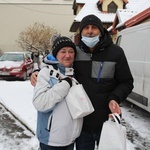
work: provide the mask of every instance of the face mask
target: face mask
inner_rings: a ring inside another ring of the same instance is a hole
[[[88,47],[93,48],[99,41],[99,34],[98,36],[92,37],[90,37],[82,36],[82,39],[81,39]]]

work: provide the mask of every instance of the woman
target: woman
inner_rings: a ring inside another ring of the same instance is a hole
[[[40,71],[37,78],[37,82],[34,90],[33,103],[34,107],[38,110],[37,129],[37,135],[40,145],[41,150],[74,150],[74,143],[75,139],[79,136],[82,126],[82,118],[73,120],[66,104],[65,98],[67,95],[72,84],[71,76],[73,76],[73,70],[72,66],[75,56],[76,52],[76,48],[73,42],[69,38],[65,37],[58,37],[54,42],[52,49],[52,55],[48,55],[44,60],[46,64],[42,64],[44,65]]]

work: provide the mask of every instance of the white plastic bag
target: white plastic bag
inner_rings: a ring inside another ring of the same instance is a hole
[[[73,85],[70,89],[68,94],[65,99],[66,99],[66,104],[67,102],[68,107],[73,119],[75,119],[83,117],[88,115],[94,111],[94,109],[91,102],[82,85],[83,84],[79,84],[73,77],[73,80],[77,83],[73,84]]]
[[[120,116],[117,114],[112,114],[113,120],[114,120],[113,122],[111,118],[110,117],[108,121],[104,122],[100,138],[98,150],[126,150],[126,128],[120,124]]]

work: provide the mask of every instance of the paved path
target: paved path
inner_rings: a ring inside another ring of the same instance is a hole
[[[35,135],[13,116],[4,106],[0,104],[0,149],[1,147],[1,142],[4,148],[2,150],[22,150],[22,147],[24,147],[24,149],[23,150],[38,150],[38,148],[34,146],[31,145],[33,136],[35,139]],[[129,124],[127,124],[123,119],[122,122],[126,127],[127,129],[127,138],[136,146],[134,150],[150,150],[150,141],[146,138],[142,138],[134,128]],[[146,119],[150,124],[150,117],[149,119],[150,114],[138,108],[131,108],[131,112],[133,111],[137,111],[137,115],[134,117],[139,117],[139,115],[141,115],[146,118]],[[124,104],[124,107],[130,107],[129,104]],[[12,145],[8,148],[4,149],[8,146],[6,145]],[[25,143],[27,144],[24,144]]]
[[[0,149],[3,150],[38,150],[38,148],[35,149],[32,145],[32,138],[33,138],[36,136],[31,132],[20,122],[0,103]]]

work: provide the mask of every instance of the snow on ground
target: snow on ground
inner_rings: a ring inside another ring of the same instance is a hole
[[[29,80],[25,81],[10,81],[0,80],[0,102],[18,118],[34,133],[35,133],[36,129],[36,111],[32,104],[33,88],[31,85]],[[135,113],[138,113],[130,110],[125,106],[126,107],[122,107],[123,114],[123,118],[127,123],[128,128],[133,128],[138,131],[138,133],[142,138],[147,139],[150,141],[150,128],[149,123],[146,122],[142,116],[142,115],[137,117]],[[31,136],[33,137],[30,139],[24,140],[22,143],[22,147],[24,147],[25,148],[21,150],[37,150],[38,141],[37,140],[35,136]],[[0,140],[0,150],[15,150],[19,150],[19,148],[17,149],[17,144],[18,142],[16,138],[11,138],[10,140],[8,139],[7,138],[8,142],[7,149],[6,147],[3,143],[4,140]],[[133,143],[135,142],[131,143],[128,139],[127,141],[127,150],[133,150],[138,146]],[[13,148],[13,149],[8,146],[10,141],[12,141],[13,140],[15,144],[16,142],[16,147]],[[0,137],[4,137],[2,132],[0,132]],[[31,149],[26,145],[31,145],[32,149]]]

